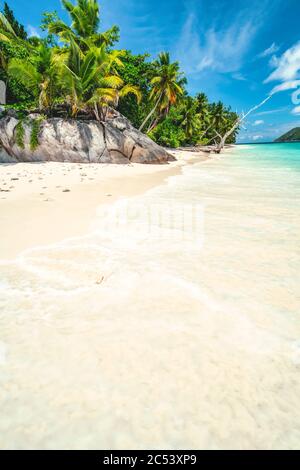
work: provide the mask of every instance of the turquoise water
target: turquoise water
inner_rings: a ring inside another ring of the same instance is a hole
[[[285,144],[287,143],[252,145],[238,146],[234,152],[235,153],[242,151],[244,158],[246,157],[245,161],[254,163],[255,162],[262,165],[268,165],[272,168],[285,167],[298,171],[300,170],[300,141],[299,143],[295,143]]]
[[[0,448],[79,448],[134,449],[138,448],[255,449],[296,449],[300,447],[300,179],[300,144],[240,146],[218,157],[184,167],[182,174],[169,179],[167,184],[153,189],[142,196],[120,201],[99,210],[91,231],[86,236],[22,253],[15,261],[0,264]]]

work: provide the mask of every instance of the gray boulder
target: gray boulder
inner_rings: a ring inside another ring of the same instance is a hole
[[[36,119],[40,120],[40,116],[32,114],[22,123],[13,115],[9,114],[0,119],[0,162],[61,161],[87,163],[113,163],[128,164],[129,162],[159,164],[175,160],[165,149],[158,145],[145,135],[133,127],[127,119],[116,111],[110,111],[105,122],[56,118],[41,120],[38,127],[38,144],[33,151],[31,143],[33,124]],[[23,135],[21,144],[17,136],[21,125]]]

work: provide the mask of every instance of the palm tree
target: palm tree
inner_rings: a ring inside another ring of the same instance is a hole
[[[193,98],[189,96],[184,99],[182,106],[183,116],[181,123],[180,123],[184,130],[187,138],[191,140],[192,136],[198,133],[201,127],[201,119],[200,121],[201,115],[197,112],[198,106],[197,99],[193,99]]]
[[[70,44],[71,40],[76,42],[82,50],[88,50],[92,45],[99,46],[105,44],[106,46],[111,45],[118,39],[119,33],[119,29],[115,26],[103,33],[99,33],[98,30],[100,22],[99,11],[99,5],[97,0],[78,0],[75,5],[68,0],[62,0],[63,5],[69,14],[71,21],[71,26],[69,26],[63,21],[58,18],[54,18],[47,26],[49,33],[59,36],[60,40],[65,43]]]
[[[91,108],[97,120],[105,120],[106,111],[109,105],[116,107],[120,97],[130,93],[136,95],[138,102],[141,98],[141,93],[137,87],[130,85],[124,85],[123,80],[115,73],[115,64],[120,65],[120,51],[107,52],[104,45],[98,48],[93,47],[85,55],[81,50],[77,43],[71,39],[70,49],[66,60],[62,62],[60,78],[63,90],[67,95],[67,99],[71,107],[71,114],[75,117],[80,110],[89,112]]]
[[[197,102],[197,106],[196,109],[202,124],[202,131],[200,136],[199,137],[199,141],[202,139],[212,126],[213,124],[211,115],[209,105],[208,99],[205,93],[198,93],[195,98]]]
[[[220,132],[224,123],[226,122],[227,115],[227,111],[224,105],[220,100],[218,103],[212,103],[211,108],[211,112],[213,127],[216,131]]]
[[[57,93],[58,85],[58,68],[57,61],[54,49],[47,47],[45,43],[41,43],[29,59],[18,59],[14,58],[9,61],[8,68],[8,75],[17,80],[23,85],[26,90],[30,91],[35,98],[38,104],[40,110],[50,109],[53,105],[55,97]]]
[[[158,109],[161,115],[167,115],[171,106],[175,104],[180,96],[184,94],[183,85],[185,80],[180,72],[178,62],[171,63],[169,53],[161,53],[155,64],[157,68],[157,75],[152,78],[151,85],[150,100],[154,101],[154,106],[140,127],[140,131],[144,128],[146,124]],[[153,123],[149,126],[149,130],[153,129]]]

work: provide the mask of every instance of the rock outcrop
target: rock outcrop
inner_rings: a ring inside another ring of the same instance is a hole
[[[0,162],[64,161],[86,163],[115,163],[126,164],[133,162],[147,164],[160,164],[175,160],[166,150],[158,145],[145,135],[133,127],[129,121],[118,112],[114,111],[109,113],[107,120],[103,122],[84,120],[53,118],[42,120],[39,115],[29,115],[27,119],[21,122],[11,113],[0,119]],[[36,145],[32,144],[33,123],[37,120],[40,122],[35,128],[37,133],[36,138]],[[21,130],[21,143],[20,140],[20,128]]]

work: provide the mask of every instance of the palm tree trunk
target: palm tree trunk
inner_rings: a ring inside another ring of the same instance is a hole
[[[162,97],[163,93],[161,93],[154,107],[145,119],[139,129],[139,131],[143,131],[142,130],[145,126],[148,121],[155,112],[159,104]]]
[[[200,138],[201,140],[212,126],[214,124],[210,124],[202,134],[201,134]]]
[[[155,118],[151,123],[151,125],[149,127],[147,131],[147,133],[151,132],[157,125],[159,120],[159,118]]]
[[[97,121],[100,121],[99,111],[98,108],[97,103],[94,103],[94,113]]]

